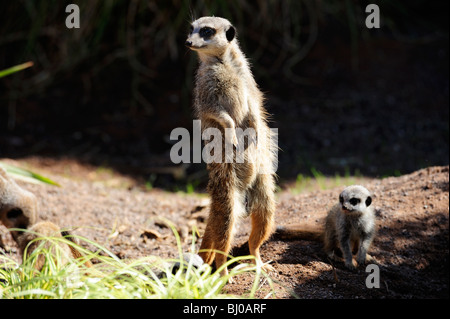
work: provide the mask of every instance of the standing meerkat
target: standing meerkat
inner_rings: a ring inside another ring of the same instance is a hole
[[[372,195],[365,187],[358,185],[352,185],[344,189],[339,196],[339,203],[333,206],[327,215],[323,230],[317,229],[307,228],[300,226],[279,226],[276,231],[275,236],[281,239],[294,239],[323,240],[325,251],[329,257],[335,259],[336,255],[342,254],[346,267],[350,269],[355,269],[358,265],[362,265],[367,261],[374,259],[367,253],[375,235],[375,211],[372,204]],[[356,254],[356,260],[353,259],[352,252]]]
[[[274,192],[275,188],[274,171],[276,164],[275,146],[273,142],[272,133],[267,124],[267,114],[263,106],[263,96],[254,79],[247,61],[239,46],[236,36],[236,30],[227,19],[216,17],[202,17],[193,22],[185,45],[198,53],[199,61],[194,92],[194,109],[196,117],[201,120],[203,136],[211,127],[220,130],[222,138],[220,146],[222,154],[218,161],[213,161],[207,165],[209,173],[208,192],[211,198],[210,213],[201,245],[199,254],[206,263],[211,264],[215,261],[217,269],[224,264],[231,247],[234,226],[239,217],[250,215],[252,222],[252,230],[248,241],[250,254],[254,256],[257,264],[262,265],[259,249],[263,242],[269,238],[273,229],[275,205]],[[237,153],[237,149],[243,150],[243,161],[228,161],[230,154],[226,151],[230,145],[234,157]],[[255,135],[253,139],[245,143],[237,132],[251,129]],[[228,274],[226,266],[220,274],[224,275]],[[265,264],[266,270],[270,270],[272,266]]]

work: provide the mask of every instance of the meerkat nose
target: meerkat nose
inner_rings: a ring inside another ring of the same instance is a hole
[[[185,46],[190,47],[192,46],[192,42],[190,41],[186,41],[185,44]]]

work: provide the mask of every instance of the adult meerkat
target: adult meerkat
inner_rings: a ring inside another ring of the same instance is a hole
[[[58,241],[57,238],[65,238],[77,245],[79,245],[78,240],[67,231],[62,231],[59,226],[51,222],[43,221],[32,225],[29,229],[18,236],[18,243],[20,251],[24,259],[28,257],[41,245],[44,240],[44,248],[50,250],[52,254],[56,254],[56,250],[59,249],[61,256],[61,263],[66,264],[71,259],[75,259],[83,257],[83,254],[74,247],[74,245],[64,243],[63,241]],[[37,258],[35,266],[36,270],[41,270],[45,262],[45,256],[41,253]],[[87,259],[84,263],[86,267],[92,267],[92,263]],[[46,236],[48,238],[53,237],[57,239],[53,241],[45,239]],[[42,237],[44,239],[38,239]]]
[[[375,235],[375,212],[372,203],[372,195],[366,188],[360,185],[353,185],[344,189],[339,196],[339,203],[333,206],[327,215],[323,230],[310,228],[306,228],[301,226],[278,226],[274,236],[283,239],[294,239],[323,240],[325,251],[329,257],[335,259],[336,255],[342,254],[346,267],[350,269],[355,269],[358,265],[362,265],[366,262],[374,259],[367,253]],[[356,254],[356,260],[353,259],[352,252]]]
[[[276,160],[271,132],[267,124],[267,114],[263,106],[263,96],[254,79],[247,61],[239,46],[236,36],[236,30],[227,19],[216,17],[202,17],[193,22],[185,45],[198,53],[199,61],[194,92],[194,112],[201,121],[203,134],[210,128],[218,129],[222,134],[221,146],[222,153],[221,160],[208,163],[209,179],[207,188],[211,199],[210,213],[201,245],[199,254],[206,263],[211,264],[215,261],[217,269],[224,264],[231,247],[234,226],[237,219],[242,216],[251,215],[252,229],[248,242],[250,253],[254,256],[257,264],[262,265],[259,249],[263,242],[269,238],[273,228],[275,205],[274,192],[275,188],[274,171]],[[243,149],[244,161],[228,161],[230,154],[225,154],[229,145],[233,150],[233,156],[237,154],[236,148]],[[237,132],[240,129],[244,131],[251,128],[255,134],[253,142],[243,142]],[[221,274],[227,274],[226,266]],[[266,264],[264,268],[271,270],[270,266]],[[223,253],[215,254],[215,250]]]

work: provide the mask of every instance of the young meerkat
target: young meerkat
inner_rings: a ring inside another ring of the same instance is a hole
[[[23,189],[12,179],[2,167],[0,167],[0,221],[9,229],[14,228],[23,229],[23,231],[19,230],[11,230],[11,234],[13,238],[17,243],[22,256],[26,249],[28,257],[41,243],[38,241],[33,241],[42,236],[46,237],[50,236],[65,237],[78,245],[77,240],[68,232],[60,230],[58,226],[50,222],[36,222],[38,218],[38,202],[36,196],[30,192]],[[62,259],[65,264],[68,258],[79,258],[83,256],[76,248],[70,245],[59,243],[59,246],[65,254]],[[39,255],[36,265],[36,269],[40,270],[44,263],[44,255]],[[50,249],[52,242],[45,243],[45,248]],[[91,261],[86,261],[85,266],[92,267]]]
[[[275,205],[274,192],[275,188],[274,171],[276,161],[274,141],[267,123],[267,114],[263,106],[263,96],[254,79],[247,61],[239,46],[236,36],[236,30],[227,19],[216,17],[203,17],[193,21],[185,46],[198,53],[199,65],[196,75],[194,94],[194,109],[196,117],[201,120],[203,135],[210,128],[218,129],[222,134],[221,146],[222,153],[221,160],[208,163],[209,180],[207,189],[211,199],[210,213],[199,253],[205,263],[211,264],[215,261],[217,269],[224,264],[231,247],[234,226],[238,218],[251,215],[252,229],[248,242],[250,253],[254,256],[257,264],[262,265],[259,249],[262,243],[270,237],[273,228]],[[237,133],[239,129],[243,131],[251,128],[255,135],[252,141],[244,142]],[[230,144],[234,157],[237,153],[237,149],[243,150],[243,161],[228,161],[230,154],[225,154]],[[266,271],[272,269],[270,265],[265,264]],[[228,273],[226,268],[220,273],[224,275]],[[216,254],[214,250],[222,252]]]
[[[293,239],[322,240],[324,244],[324,250],[330,258],[335,259],[337,255],[342,255],[347,268],[354,269],[359,265],[363,265],[367,261],[371,261],[374,259],[367,253],[375,235],[375,211],[372,204],[372,195],[366,188],[360,185],[352,185],[344,189],[339,196],[339,203],[333,206],[326,216],[324,229],[314,229],[310,227],[307,228],[300,225],[286,226],[278,226],[274,236],[283,239]],[[356,256],[356,260],[353,259],[352,251]]]
[[[78,240],[67,231],[62,231],[59,226],[51,222],[43,221],[33,225],[26,231],[20,234],[17,241],[19,246],[20,251],[24,259],[30,256],[42,243],[41,237],[46,237],[65,238],[77,245],[79,245]],[[75,259],[83,257],[82,253],[76,249],[73,245],[64,243],[64,242],[55,240],[55,241],[48,240],[43,244],[45,249],[50,249],[52,254],[56,254],[56,249],[59,249],[61,253],[61,263],[66,264],[71,259]],[[40,271],[45,263],[45,256],[41,253],[37,258],[35,268]],[[87,259],[83,264],[87,267],[92,267],[92,263]]]

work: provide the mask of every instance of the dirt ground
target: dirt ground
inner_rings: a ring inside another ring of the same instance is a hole
[[[350,272],[338,261],[331,265],[322,251],[320,243],[305,241],[284,241],[272,239],[264,244],[261,250],[263,261],[271,260],[275,271],[271,273],[277,298],[316,298],[321,299],[356,298],[449,298],[449,166],[426,168],[407,175],[382,179],[368,179],[363,181],[364,186],[373,192],[378,224],[378,232],[370,251],[380,268],[380,288],[366,288],[367,273],[364,267]],[[0,159],[4,162],[31,169],[58,182],[61,187],[20,182],[22,186],[38,196],[40,203],[40,220],[50,220],[64,227],[77,227],[75,233],[103,245],[121,258],[131,259],[151,255],[163,257],[176,257],[178,253],[174,236],[164,219],[172,222],[181,235],[184,251],[189,251],[191,243],[190,229],[195,225],[202,233],[208,213],[208,196],[200,194],[171,193],[156,189],[147,189],[132,179],[107,169],[102,169],[68,160],[57,160],[34,157],[20,160]],[[312,225],[321,223],[326,212],[336,201],[343,186],[325,190],[309,190],[296,194],[286,187],[277,194],[278,206],[276,213],[276,224],[283,225],[302,223]],[[237,230],[232,255],[248,255],[247,241],[250,230],[249,220],[243,220]],[[240,295],[249,291],[253,282],[253,275],[239,275],[234,282],[224,287],[226,292]],[[5,227],[0,224],[0,233],[5,244],[0,251],[20,260],[17,249]],[[257,297],[262,298],[269,292],[268,282],[263,280]]]

